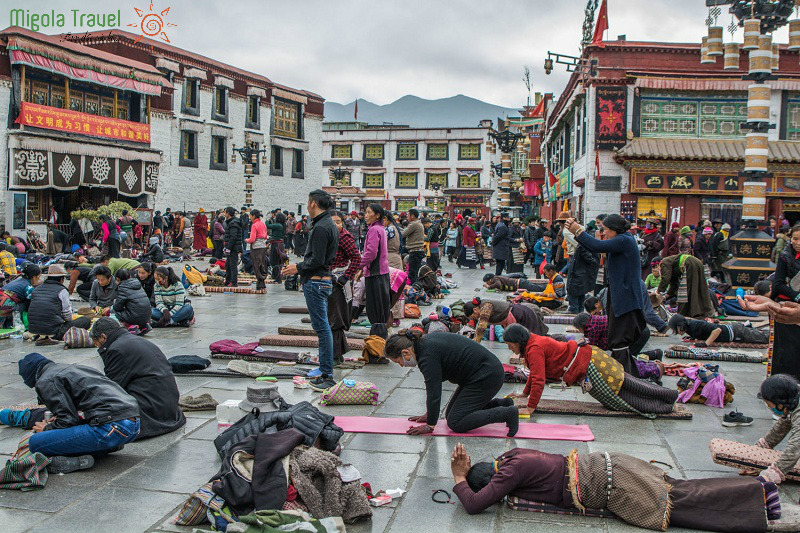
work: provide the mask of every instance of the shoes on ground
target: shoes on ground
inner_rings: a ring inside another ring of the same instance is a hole
[[[318,392],[322,392],[336,385],[336,381],[332,377],[328,375],[322,375],[317,378],[311,381],[310,382],[310,387],[314,390]]]
[[[745,415],[737,411],[733,411],[724,415],[722,425],[726,427],[747,426],[751,425],[753,422],[753,418],[745,416]]]
[[[316,378],[321,376],[322,374],[321,370],[319,368],[315,368],[308,372],[307,375],[308,378]]]
[[[52,474],[65,474],[80,470],[84,470],[90,468],[94,465],[94,458],[90,455],[85,455],[74,457],[58,456],[54,456],[50,458],[51,462],[47,467],[48,472]]]

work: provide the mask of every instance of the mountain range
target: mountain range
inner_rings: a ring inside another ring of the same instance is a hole
[[[519,116],[519,110],[498,106],[460,94],[452,97],[430,100],[411,95],[407,95],[389,104],[378,105],[363,99],[358,99],[358,121],[381,125],[385,122],[421,128],[428,127],[476,127],[482,119],[490,119],[495,123],[497,118],[505,118],[509,116]],[[325,103],[325,122],[354,122],[354,113],[355,101],[345,104],[329,101]]]

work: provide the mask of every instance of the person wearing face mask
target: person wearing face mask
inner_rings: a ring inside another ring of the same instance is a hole
[[[647,219],[642,238],[644,249],[642,256],[642,280],[646,279],[651,272],[653,259],[656,258],[665,247],[665,242],[659,230],[661,222],[657,219]]]
[[[772,299],[780,303],[787,302],[800,303],[800,226],[795,226],[788,231],[789,243],[778,258],[772,292]],[[774,337],[772,367],[773,374],[785,373],[800,379],[800,360],[797,356],[797,348],[800,344],[800,328],[796,325],[783,323],[776,320],[774,327]]]
[[[762,383],[757,397],[765,402],[777,419],[773,426],[766,436],[756,441],[756,446],[763,448],[773,449],[782,442],[787,441],[780,458],[760,472],[758,476],[768,481],[778,484],[786,480],[786,474],[792,470],[800,459],[800,383],[795,377],[785,374],[776,374],[768,378]]]
[[[508,437],[513,437],[519,429],[519,412],[511,399],[495,399],[503,384],[504,372],[502,364],[492,352],[464,336],[458,334],[441,332],[424,335],[418,329],[404,329],[389,338],[385,346],[385,356],[400,366],[409,367],[418,366],[425,382],[427,411],[425,415],[408,418],[412,422],[422,422],[422,425],[409,427],[407,433],[411,435],[422,435],[432,432],[439,418],[443,382],[448,381],[458,386],[447,404],[445,415],[448,427],[461,434],[492,423],[505,423],[508,427]]]

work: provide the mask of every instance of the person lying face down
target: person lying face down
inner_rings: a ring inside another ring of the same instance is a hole
[[[717,324],[695,319],[687,318],[679,314],[675,314],[670,318],[669,325],[675,334],[686,335],[692,339],[701,341],[710,348],[715,342],[722,343],[735,342],[761,344],[766,344],[770,341],[767,332],[737,322],[726,324]]]
[[[780,519],[780,503],[776,484],[757,478],[716,478],[685,480],[669,478],[659,467],[634,457],[616,452],[580,454],[574,449],[568,456],[546,453],[532,449],[513,448],[491,461],[473,464],[463,444],[457,444],[451,455],[451,468],[455,484],[453,491],[469,514],[478,514],[509,496],[580,511],[586,508],[607,509],[626,522],[639,527],[664,531],[670,526],[725,532],[762,532],[767,530],[767,520]],[[611,473],[611,491],[607,488],[609,469]]]

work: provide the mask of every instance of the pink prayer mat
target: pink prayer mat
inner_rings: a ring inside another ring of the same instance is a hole
[[[514,438],[525,439],[578,441],[594,441],[594,436],[588,425],[573,425],[533,423],[520,421],[519,430]],[[408,428],[420,424],[408,421],[406,417],[397,417],[393,418],[361,416],[336,416],[334,423],[346,432],[355,433],[388,434],[405,434]],[[506,438],[508,427],[502,423],[492,424],[478,428],[468,433],[457,433],[449,429],[445,420],[440,420],[431,436],[450,436]]]

